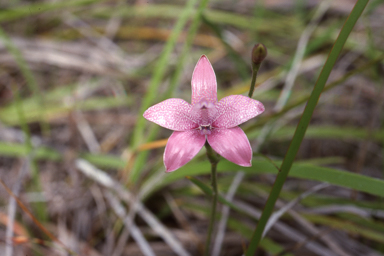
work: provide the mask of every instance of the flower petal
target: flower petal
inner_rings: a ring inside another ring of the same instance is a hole
[[[192,88],[192,105],[197,103],[204,99],[209,102],[213,103],[217,103],[217,88],[216,77],[213,69],[208,59],[205,55],[202,55],[195,67],[192,77],[192,82],[191,80]]]
[[[228,160],[238,165],[247,167],[251,166],[252,154],[252,149],[250,145],[249,141],[242,129],[238,127],[234,127],[229,129],[213,129],[210,135],[207,135],[208,142],[215,151],[222,156]]]
[[[231,128],[237,126],[242,123],[264,112],[264,107],[262,103],[258,101],[242,95],[232,95],[222,99],[218,102],[216,106],[218,111],[217,116],[212,125],[213,127],[222,128]]]
[[[171,98],[157,104],[149,108],[145,111],[143,115],[146,119],[166,128],[173,130],[180,131],[184,131],[197,128],[198,126],[196,118],[192,111],[193,107],[187,102],[181,99]]]
[[[173,132],[169,139],[165,149],[163,158],[165,167],[167,172],[171,172],[179,168],[184,165],[188,162],[198,153],[205,143],[205,135],[201,135],[199,130],[195,130],[181,132],[177,131]]]

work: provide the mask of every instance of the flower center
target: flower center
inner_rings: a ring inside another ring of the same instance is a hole
[[[207,100],[207,99],[204,98],[201,100],[193,106],[193,110],[196,115],[197,116],[200,133],[203,135],[210,135],[213,128],[211,124],[214,119],[215,115],[217,114],[217,110],[215,105],[214,103]]]
[[[200,125],[199,128],[201,135],[210,135],[211,133],[212,126],[210,124],[208,125]]]

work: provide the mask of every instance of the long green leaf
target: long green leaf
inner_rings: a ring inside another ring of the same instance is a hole
[[[199,180],[193,177],[188,176],[187,178],[193,183],[201,189],[204,193],[210,197],[212,196],[212,188],[209,187]],[[235,205],[224,198],[223,196],[219,195],[218,194],[218,199],[220,203],[224,204],[235,210],[239,212],[246,213],[243,211]]]
[[[347,126],[346,127],[332,126],[318,126],[308,127],[306,134],[306,138],[323,139],[348,140],[352,141],[361,140],[365,140],[369,139],[373,140],[380,141],[384,140],[384,130],[371,131],[373,132],[369,133],[366,129]],[[276,141],[277,140],[284,140],[291,139],[295,131],[295,127],[291,126],[286,126],[272,133],[270,140]],[[256,138],[260,133],[262,129],[255,129],[251,132],[247,133],[247,137],[250,139]]]
[[[153,76],[151,80],[145,96],[142,103],[139,112],[139,117],[136,124],[133,134],[131,144],[131,148],[136,149],[143,141],[143,137],[145,125],[147,121],[142,117],[142,115],[146,109],[150,107],[157,95],[158,91],[158,87],[162,81],[164,77],[169,61],[172,52],[181,33],[184,26],[189,18],[193,12],[194,6],[198,0],[192,0],[188,1],[185,7],[181,13],[167,42],[155,67]],[[130,173],[130,181],[134,182],[138,179],[141,169],[137,167],[141,165],[141,162],[136,161],[132,170]]]
[[[235,65],[236,69],[243,81],[244,81],[248,79],[251,68],[250,67],[242,58],[225,39],[223,35],[223,30],[221,27],[214,23],[205,16],[204,15],[202,21],[206,24],[205,25],[209,26],[220,40],[223,45],[224,45],[227,52]]]
[[[259,244],[265,227],[272,212],[277,199],[288,175],[305,134],[307,128],[322,91],[325,85],[335,63],[349,35],[368,2],[368,0],[359,0],[354,7],[346,21],[335,43],[321,72],[305,109],[298,125],[295,133],[287,152],[275,181],[268,199],[266,203],[259,222],[252,237],[247,251],[245,256],[250,256],[254,255]]]
[[[346,171],[338,170],[326,167],[322,167],[311,164],[298,163],[293,165],[292,169],[289,175],[292,177],[314,180],[353,189],[374,195],[384,197],[384,181],[374,178]],[[275,165],[281,165],[281,162],[275,160],[274,164],[266,160],[253,160],[252,167],[246,168],[238,166],[224,159],[218,165],[218,172],[232,172],[241,170],[249,174],[258,174],[267,173],[278,174]],[[210,170],[210,164],[206,162],[191,162],[176,172],[169,173],[166,177],[153,188],[152,192],[156,191],[161,188],[186,176],[192,176],[209,174]],[[99,155],[84,153],[81,156],[99,167],[117,169],[124,167],[124,162],[120,157],[111,155]],[[23,144],[0,142],[0,155],[11,157],[19,157],[28,155],[28,151]],[[60,153],[52,149],[44,147],[35,148],[36,159],[42,160],[59,161],[63,160]]]
[[[331,184],[356,190],[378,196],[384,197],[384,181],[382,180],[358,174],[326,167],[322,167],[311,164],[297,163],[293,165],[289,176],[299,178],[323,182],[327,182]],[[152,193],[171,183],[189,176],[205,175],[210,173],[210,164],[207,162],[198,162],[194,161],[184,166],[177,171],[167,174],[163,180],[158,182],[151,191]],[[224,173],[241,170],[249,174],[259,174],[266,173],[277,174],[278,171],[275,165],[280,165],[282,161],[274,161],[274,164],[266,160],[254,159],[250,168],[240,167],[222,158],[218,166],[218,172]],[[111,155],[100,155],[84,153],[81,156],[97,166],[104,168],[118,169],[124,167],[124,162],[120,157]],[[25,156],[29,153],[24,144],[10,143],[0,142],[0,155],[11,157],[18,157]],[[35,148],[36,159],[42,160],[61,161],[62,158],[60,153],[52,149],[45,147]]]
[[[384,181],[382,180],[346,171],[326,167],[322,167],[310,164],[297,163],[293,165],[289,176],[292,177],[318,181],[321,182],[327,182],[331,184],[364,192],[381,197],[384,197]],[[252,166],[248,168],[240,167],[224,159],[218,164],[218,172],[233,172],[241,170],[249,174],[259,174],[266,173],[277,174],[279,173],[275,165],[281,165],[281,161],[275,161],[272,163],[266,160],[252,160]],[[208,174],[210,165],[208,162],[195,162],[186,165],[175,172],[170,173],[160,182],[156,184],[152,191],[156,191],[167,185],[185,177],[186,176],[195,176]]]
[[[190,28],[180,56],[176,65],[176,69],[173,74],[171,78],[170,84],[167,90],[162,99],[166,99],[172,97],[172,96],[179,81],[183,68],[186,57],[190,51],[192,44],[194,38],[196,34],[199,27],[202,14],[208,4],[208,0],[202,0],[199,7],[198,11],[193,19],[192,23]],[[136,159],[132,172],[137,173],[145,164],[149,153],[148,151],[144,151],[139,153]],[[160,126],[152,125],[148,133],[147,140],[148,141],[154,140],[158,133]]]

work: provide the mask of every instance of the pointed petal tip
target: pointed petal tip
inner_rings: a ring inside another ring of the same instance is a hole
[[[165,161],[165,155],[164,153],[163,158],[165,168],[165,172],[167,173],[171,173],[181,168],[184,165],[175,165],[171,162],[170,164],[166,159]]]
[[[251,167],[252,165],[251,161],[250,163],[246,162],[243,163],[239,162],[240,163],[235,163],[238,165],[244,167]]]
[[[166,158],[165,152],[164,151],[163,158],[163,162],[165,167],[165,171],[166,173],[170,173],[178,169],[180,166],[179,167],[175,167],[175,166],[170,167]]]
[[[165,165],[166,171],[164,172],[169,173],[170,173],[176,170],[177,170],[177,168],[175,169],[167,168]]]
[[[193,105],[199,102],[200,100],[205,99],[210,102],[215,103],[217,102],[217,85],[216,76],[212,66],[206,55],[202,55],[198,61],[194,69],[191,82],[192,88],[192,99],[191,103]]]
[[[252,162],[248,163],[245,165],[243,166],[246,167],[251,167],[252,166]]]
[[[180,166],[178,167],[173,166],[171,167],[167,165],[168,160],[167,162],[165,158],[165,153],[163,156],[163,160],[164,164],[166,170],[165,171],[166,173],[170,173],[178,169],[179,167],[180,169]]]
[[[213,70],[212,65],[209,60],[207,56],[203,54],[199,59],[195,67],[195,70],[197,65],[198,67],[198,64],[203,64],[203,62],[206,62],[204,63],[209,64],[209,65]]]
[[[147,119],[148,111],[148,109],[143,113],[143,117]]]
[[[253,165],[250,163],[238,163],[239,166],[246,167],[250,167]]]
[[[175,171],[168,167],[167,164],[165,157],[165,154],[163,154],[163,161],[165,169],[165,172],[168,173],[173,171]]]
[[[264,105],[260,102],[259,103],[259,108],[260,114],[264,112],[265,110],[265,109]]]

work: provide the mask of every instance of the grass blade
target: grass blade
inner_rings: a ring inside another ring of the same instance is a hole
[[[39,107],[39,115],[42,120],[40,124],[44,134],[49,134],[49,126],[45,119],[44,104],[44,99],[37,83],[32,73],[23,57],[21,52],[15,46],[10,38],[6,34],[0,26],[0,38],[4,43],[8,51],[12,54],[24,77],[29,88],[33,93],[36,98],[37,104]]]
[[[207,196],[212,197],[212,188],[209,187],[199,180],[193,177],[189,176],[185,177],[188,179],[202,190]],[[223,204],[226,205],[232,209],[246,214],[246,212],[245,212],[232,203],[230,202],[221,195],[218,195],[218,201]]]
[[[352,189],[367,193],[381,197],[384,197],[384,181],[379,179],[370,177],[363,175],[335,169],[327,167],[322,167],[306,163],[297,163],[293,165],[289,175],[291,177],[330,183],[330,184]],[[277,174],[278,171],[275,165],[281,165],[280,160],[273,163],[266,160],[252,160],[252,167],[242,168],[224,159],[221,160],[218,166],[218,173],[232,172],[240,170],[245,172],[247,174],[259,174],[266,173]],[[178,172],[174,172],[169,174],[160,182],[155,185],[152,191],[156,191],[167,185],[185,177],[186,176],[192,176],[208,174],[210,165],[208,162],[200,162],[198,163],[192,163],[179,169]]]
[[[143,142],[143,133],[145,126],[146,120],[141,116],[144,112],[153,102],[157,95],[158,87],[164,77],[172,51],[176,44],[178,38],[181,33],[184,26],[192,13],[195,3],[196,5],[197,0],[188,1],[175,26],[170,37],[167,42],[161,54],[160,58],[157,62],[156,67],[145,96],[140,108],[138,117],[136,125],[133,134],[132,138],[131,145],[134,150]],[[130,173],[130,181],[134,183],[139,177],[140,168],[134,168]],[[137,161],[134,165],[137,166]]]
[[[175,90],[180,78],[186,57],[189,52],[192,45],[193,40],[195,37],[201,21],[202,14],[205,9],[207,5],[209,0],[202,0],[200,4],[199,8],[195,16],[189,29],[189,31],[180,56],[176,65],[176,69],[171,78],[170,84],[165,94],[163,99],[170,98]],[[136,161],[132,171],[134,173],[138,172],[145,164],[149,151],[145,151],[139,153],[136,159]],[[152,125],[150,129],[147,137],[147,141],[151,141],[155,138],[158,133],[160,126],[154,126]]]
[[[324,87],[335,63],[349,35],[368,2],[368,0],[359,0],[354,7],[341,30],[339,35],[335,42],[326,62],[321,72],[301,118],[294,135],[283,162],[263,211],[262,215],[250,241],[250,243],[245,256],[250,256],[254,255],[259,244],[266,224],[273,210],[276,201],[292,166],[294,160],[301,144],[315,108]]]

